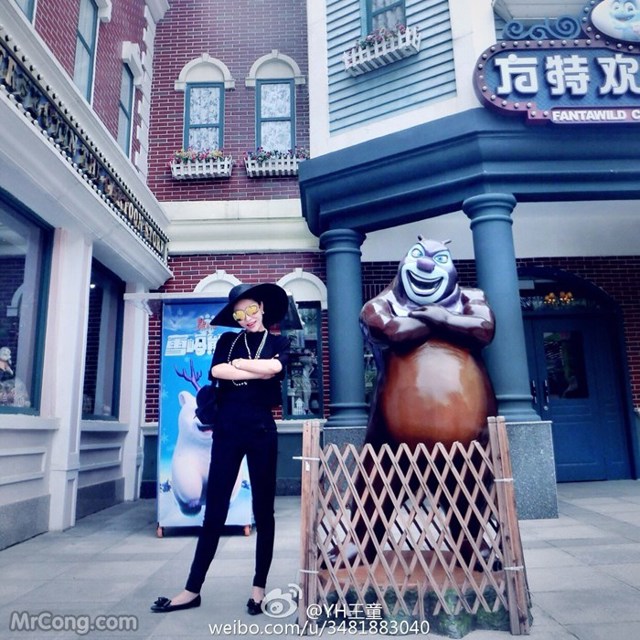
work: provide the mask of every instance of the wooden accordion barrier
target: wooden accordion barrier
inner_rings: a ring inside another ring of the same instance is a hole
[[[404,444],[392,449],[388,444],[375,451],[369,443],[360,449],[350,444],[341,450],[335,445],[320,447],[320,426],[316,420],[304,424],[302,466],[301,591],[298,607],[298,623],[302,625],[348,619],[359,611],[380,628],[381,621],[405,621],[404,631],[411,629],[406,623],[426,620],[430,630],[457,638],[476,628],[508,630],[515,635],[529,634],[531,620],[529,594],[516,510],[506,429],[503,418],[489,418],[489,437],[486,445],[474,440],[467,448],[456,443],[448,450],[440,444],[429,451],[424,444],[411,449]]]

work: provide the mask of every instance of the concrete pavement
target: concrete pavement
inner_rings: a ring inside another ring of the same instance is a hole
[[[244,607],[250,592],[255,536],[232,535],[224,536],[202,592],[203,605],[199,609],[156,615],[148,607],[159,594],[170,597],[182,589],[195,546],[195,536],[182,533],[156,538],[155,500],[143,500],[121,504],[83,519],[68,531],[44,534],[0,552],[0,640],[24,638],[45,640],[78,638],[178,640],[218,637],[250,637],[255,632],[267,636],[267,623],[296,622],[295,613],[279,619],[248,615]],[[560,518],[520,522],[534,617],[530,638],[537,640],[637,640],[640,636],[640,481],[562,484],[558,486]],[[300,502],[298,497],[277,497],[276,510],[277,527],[275,557],[267,589],[280,588],[286,595],[289,584],[298,582]],[[509,632],[474,631],[464,637],[468,640],[507,640]],[[89,624],[113,627],[110,631],[89,630]],[[296,637],[291,633],[280,633],[278,637]],[[65,625],[75,625],[75,630],[65,630]]]

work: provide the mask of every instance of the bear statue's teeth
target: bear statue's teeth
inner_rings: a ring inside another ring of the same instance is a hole
[[[443,280],[443,277],[429,280],[418,278],[414,273],[408,272],[409,280],[414,291],[420,295],[429,295],[436,291],[440,286]]]

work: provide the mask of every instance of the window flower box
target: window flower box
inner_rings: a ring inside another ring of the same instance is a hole
[[[247,176],[253,178],[257,177],[278,176],[294,176],[298,174],[298,158],[280,158],[274,159],[261,163],[257,160],[252,160],[245,158],[245,165]]]
[[[352,76],[357,76],[418,53],[420,49],[420,41],[421,37],[417,27],[406,27],[399,25],[395,30],[379,29],[357,42],[354,47],[343,53],[343,60],[346,72]]]
[[[247,152],[244,157],[245,168],[248,177],[252,178],[273,176],[277,177],[286,176],[296,176],[298,172],[299,163],[308,158],[308,152],[303,149],[297,149],[288,152],[268,151],[260,148],[253,152]]]
[[[227,178],[231,177],[233,165],[233,158],[230,156],[225,156],[222,150],[206,151],[197,151],[190,149],[182,149],[174,153],[174,157],[170,165],[173,178],[179,180],[211,178]]]

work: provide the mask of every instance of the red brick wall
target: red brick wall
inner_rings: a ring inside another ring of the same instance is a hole
[[[274,49],[293,58],[300,67],[303,75],[307,75],[306,28],[305,2],[298,0],[282,0],[278,3],[249,0],[221,0],[217,2],[194,2],[190,0],[172,0],[170,9],[158,26],[155,44],[149,155],[149,186],[159,200],[250,200],[300,197],[296,177],[247,179],[242,159],[246,151],[255,149],[255,89],[247,88],[244,83],[254,62]],[[232,155],[236,162],[231,179],[216,179],[179,181],[172,179],[169,165],[173,152],[182,147],[184,119],[184,92],[175,90],[174,85],[184,65],[205,53],[225,63],[235,81],[235,89],[225,91],[224,132],[224,154]],[[306,83],[295,88],[296,115],[296,145],[308,148],[308,89]]]
[[[145,0],[112,0],[113,7],[111,20],[107,23],[99,22],[98,46],[94,79],[93,107],[97,115],[114,137],[117,138],[118,126],[118,105],[120,94],[122,74],[122,43],[126,41],[138,43],[142,57],[146,48],[143,43],[143,34],[145,26],[144,12]],[[138,150],[139,146],[135,140],[136,128],[140,121],[135,109],[141,94],[136,90],[134,97],[134,121],[132,131],[132,151]]]
[[[553,258],[519,259],[517,263],[519,268],[541,267],[559,269],[582,278],[603,290],[608,295],[620,306],[623,316],[626,346],[626,353],[630,371],[632,392],[634,406],[640,406],[640,298],[637,292],[637,283],[640,279],[640,257],[607,257],[581,258]],[[363,294],[365,300],[371,299],[392,280],[397,270],[398,262],[363,263]],[[459,260],[456,264],[461,284],[468,286],[476,286],[475,265],[473,261]]]
[[[76,31],[79,13],[79,0],[39,0],[36,5],[35,22],[36,30],[51,50],[55,58],[73,79],[76,39]]]
[[[626,344],[634,406],[640,406],[640,300],[637,295],[635,283],[640,279],[640,257],[604,257],[600,258],[547,258],[518,260],[518,267],[543,267],[559,269],[578,276],[599,287],[620,305],[623,314]],[[176,256],[170,259],[170,265],[175,277],[165,285],[163,291],[168,292],[192,291],[199,281],[219,269],[223,269],[241,280],[251,282],[277,280],[297,267],[301,267],[325,281],[324,256],[320,253],[294,253],[290,254],[250,254],[239,256]],[[151,318],[148,360],[147,421],[157,421],[157,401],[159,382],[161,316],[159,312]],[[363,284],[363,301],[369,300],[382,290],[393,278],[399,262],[368,262],[362,264]],[[323,382],[325,415],[328,415],[329,389],[328,340],[326,312],[323,316]],[[476,286],[475,263],[469,260],[455,261],[461,284],[465,286]]]
[[[92,105],[97,116],[109,130],[113,137],[117,139],[118,119],[118,104],[120,93],[122,70],[122,42],[127,41],[138,43],[143,54],[145,50],[143,43],[143,34],[145,26],[144,12],[145,4],[144,0],[112,0],[112,13],[110,22],[98,21],[98,34]],[[57,60],[73,79],[76,42],[76,32],[78,21],[80,0],[38,0],[36,7],[35,26],[37,31],[52,51]],[[135,107],[140,96],[137,90],[134,101],[133,150],[137,150],[139,146],[135,138],[136,127],[139,123],[139,118],[135,112]]]
[[[198,282],[219,270],[223,270],[242,281],[251,283],[276,281],[298,268],[316,276],[324,282],[326,278],[323,253],[293,253],[257,253],[237,255],[207,255],[171,256],[168,261],[174,277],[164,285],[161,291],[166,293],[187,292],[193,291]],[[157,311],[150,319],[148,354],[147,360],[146,421],[158,421],[158,401],[161,347],[161,309],[159,305]],[[323,385],[325,414],[327,411],[329,396],[328,350],[325,341],[323,345]],[[327,329],[326,311],[322,318],[322,334],[326,337]]]

